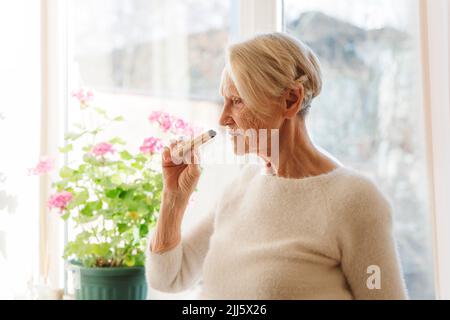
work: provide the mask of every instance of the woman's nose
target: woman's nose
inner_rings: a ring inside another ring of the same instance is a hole
[[[230,113],[229,108],[228,106],[224,106],[219,120],[219,125],[224,126],[228,125],[233,122],[233,120]]]

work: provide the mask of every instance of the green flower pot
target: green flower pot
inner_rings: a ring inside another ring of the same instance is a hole
[[[74,280],[75,298],[78,300],[145,300],[147,293],[147,287],[144,267],[125,267],[87,268],[71,263],[69,268],[74,274]]]

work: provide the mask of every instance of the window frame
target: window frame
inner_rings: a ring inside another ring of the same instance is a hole
[[[67,52],[67,37],[65,25],[67,0],[41,0],[41,105],[41,132],[40,155],[58,155],[58,147],[66,144],[63,138],[67,130],[67,64],[64,57]],[[65,236],[66,224],[61,224],[59,216],[48,214],[47,200],[51,191],[51,180],[49,176],[43,174],[40,178],[39,211],[39,276],[49,280],[47,284],[54,288],[65,288],[65,274],[62,261],[63,247],[66,241]],[[57,166],[67,163],[67,156],[55,158]]]
[[[420,46],[422,65],[422,87],[424,123],[425,127],[424,138],[426,142],[428,177],[429,202],[429,211],[432,231],[436,298],[441,299],[450,299],[450,232],[450,198],[446,193],[450,188],[450,145],[445,137],[450,137],[450,99],[448,91],[450,83],[450,6],[447,0],[418,0]],[[64,142],[62,138],[67,130],[67,60],[67,28],[64,22],[67,12],[67,0],[41,0],[42,89],[41,154],[57,154],[57,147]],[[40,239],[39,268],[41,275],[48,270],[53,286],[67,288],[66,281],[61,262],[62,243],[67,241],[67,226],[63,227],[58,222],[58,217],[49,217],[46,205],[50,190],[50,180],[41,176],[40,189]],[[232,18],[238,25],[231,28],[238,28],[238,40],[242,40],[262,32],[284,31],[283,0],[231,0],[233,6],[239,10],[238,18]],[[68,158],[63,158],[59,161],[66,162]]]
[[[450,232],[450,198],[447,193],[450,188],[450,145],[447,137],[450,137],[450,98],[449,94],[450,82],[450,6],[447,0],[419,0],[419,19],[421,43],[423,109],[427,157],[428,177],[429,208],[432,231],[435,281],[435,290],[437,299],[450,299]]]

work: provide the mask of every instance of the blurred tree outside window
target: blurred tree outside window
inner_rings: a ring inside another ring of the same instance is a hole
[[[286,31],[309,45],[318,56],[322,66],[324,84],[321,95],[314,101],[308,123],[315,143],[334,156],[344,164],[366,174],[374,179],[393,205],[395,234],[407,286],[411,299],[434,299],[434,283],[426,169],[426,157],[423,138],[424,134],[421,98],[421,77],[419,53],[417,1],[401,0],[397,1],[381,0],[326,0],[304,1],[284,0],[284,14]]]

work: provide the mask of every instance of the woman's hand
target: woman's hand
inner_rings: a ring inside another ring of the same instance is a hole
[[[188,152],[182,159],[173,153],[174,148],[180,144],[182,140],[171,142],[170,148],[165,147],[162,154],[163,188],[163,193],[175,195],[181,199],[189,199],[196,187],[201,174],[201,171],[199,165],[199,158],[196,150]]]
[[[151,243],[151,251],[157,253],[161,253],[169,250],[175,247],[181,241],[181,223],[190,197],[194,191],[199,179],[201,172],[198,160],[198,154],[195,152],[188,152],[183,159],[173,159],[172,150],[182,141],[176,141],[170,145],[170,148],[165,147],[162,154],[163,186],[162,200],[155,233]]]

